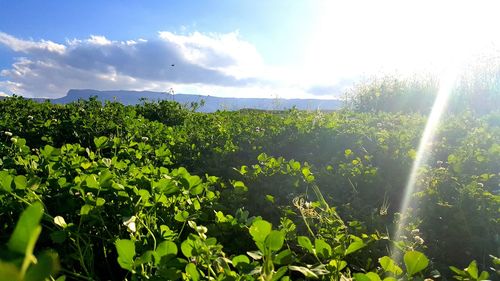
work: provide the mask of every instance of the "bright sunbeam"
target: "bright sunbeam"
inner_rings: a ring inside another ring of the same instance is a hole
[[[412,201],[412,196],[416,191],[417,187],[416,183],[419,178],[419,174],[421,167],[426,164],[432,150],[432,146],[436,131],[441,120],[441,118],[447,107],[448,102],[458,78],[461,67],[458,63],[448,69],[441,78],[438,93],[429,116],[422,136],[420,140],[416,157],[412,167],[408,181],[404,191],[404,195],[400,211],[401,218],[397,225],[393,235],[393,240],[397,241],[403,233],[404,228],[407,222],[408,217],[407,211],[416,207],[415,205],[415,201]],[[392,256],[394,260],[399,261],[401,258],[401,254],[399,250],[392,248]]]

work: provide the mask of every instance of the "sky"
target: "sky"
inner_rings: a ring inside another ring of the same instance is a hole
[[[26,0],[22,1],[0,0],[0,94],[14,94],[31,97],[62,97],[69,89],[126,90],[150,90],[163,92],[173,90],[177,93],[240,97],[297,98],[339,98],[350,87],[368,77],[396,73],[404,75],[427,72],[440,72],[457,59],[488,50],[496,50],[500,40],[498,11],[500,6],[493,1],[426,1],[384,0],[376,1],[266,0],[130,1],[125,0],[49,1]]]

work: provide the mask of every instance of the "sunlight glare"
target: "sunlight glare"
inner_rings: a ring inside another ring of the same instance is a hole
[[[392,236],[393,241],[398,241],[401,237],[408,220],[408,216],[407,211],[417,207],[412,197],[417,190],[417,182],[419,178],[421,168],[427,163],[432,151],[432,146],[435,135],[443,114],[446,110],[450,97],[452,94],[461,70],[461,66],[458,62],[448,68],[441,77],[440,82],[439,89],[430,114],[427,120],[423,134],[419,142],[417,153],[414,161],[412,167],[408,181],[404,191],[403,199],[400,210],[401,217]],[[392,258],[398,262],[401,258],[401,252],[393,247],[392,252]]]
[[[500,18],[495,15],[499,4],[489,1],[478,1],[482,3],[455,1],[421,1],[415,2],[385,0],[381,1],[321,1],[318,6],[316,22],[306,49],[304,61],[304,78],[308,83],[323,84],[332,84],[343,78],[377,75],[395,71],[402,74],[410,74],[424,71],[436,74],[441,73],[461,54],[479,51],[490,45],[500,43],[500,34],[495,30],[500,24]]]

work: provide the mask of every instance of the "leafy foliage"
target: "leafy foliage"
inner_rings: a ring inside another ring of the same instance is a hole
[[[82,280],[302,280],[306,279],[337,280],[351,278],[358,280],[418,280],[443,276],[464,280],[485,280],[495,275],[496,258],[490,258],[498,244],[500,199],[498,195],[500,152],[500,133],[498,115],[476,116],[472,113],[448,116],[435,139],[429,163],[421,172],[418,190],[413,197],[419,207],[406,214],[398,214],[401,198],[425,121],[421,114],[361,113],[346,110],[332,113],[291,111],[271,112],[253,111],[198,113],[171,102],[146,102],[137,106],[125,106],[118,103],[100,103],[94,99],[63,105],[36,103],[18,97],[0,100],[0,244],[7,245],[0,258],[0,271],[14,280],[40,280],[57,277],[58,261],[62,264],[59,278]],[[390,232],[402,215],[410,216],[402,237],[391,237]]]

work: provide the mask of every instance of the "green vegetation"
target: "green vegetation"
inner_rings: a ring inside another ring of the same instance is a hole
[[[447,115],[434,141],[431,158],[423,169],[413,199],[418,207],[405,214],[409,218],[402,237],[392,237],[393,230],[403,214],[397,214],[426,119],[418,110],[403,114],[383,106],[375,110],[362,106],[330,113],[291,110],[286,112],[245,111],[202,114],[169,101],[147,102],[137,106],[127,106],[117,103],[102,104],[94,99],[63,105],[40,103],[16,97],[0,100],[0,276],[16,280],[198,280],[347,280],[377,281],[438,279],[443,280],[492,280],[499,277],[500,196],[500,114],[491,109],[481,116],[473,110]],[[382,90],[377,98],[390,98]],[[375,104],[358,98],[364,105]]]

